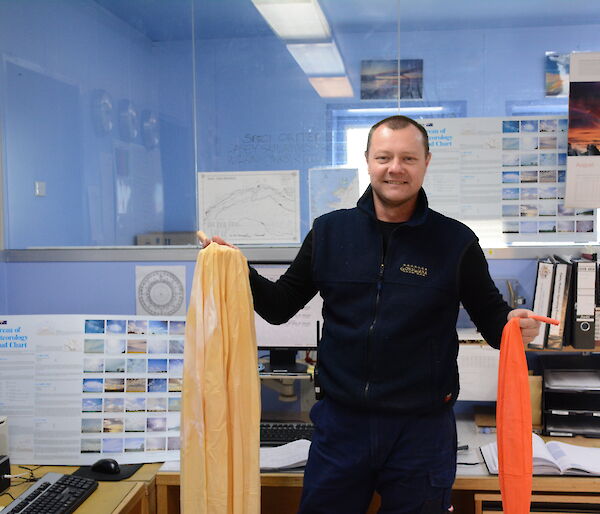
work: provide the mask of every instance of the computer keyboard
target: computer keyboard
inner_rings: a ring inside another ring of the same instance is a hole
[[[48,472],[1,511],[4,514],[71,514],[89,497],[98,486],[98,482],[92,479],[52,472]]]
[[[273,446],[285,444],[300,439],[307,439],[311,441],[314,429],[314,424],[307,422],[268,422],[264,421],[260,423],[260,442],[261,446]]]

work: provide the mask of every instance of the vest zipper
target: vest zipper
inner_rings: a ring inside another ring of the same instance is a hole
[[[369,329],[367,343],[367,379],[364,390],[364,397],[366,401],[368,399],[369,385],[370,387],[369,377],[369,373],[371,365],[371,352],[370,350],[372,338],[377,319],[378,309],[379,304],[385,266],[383,260],[380,265],[377,281],[377,290],[375,302],[375,310],[373,319]]]

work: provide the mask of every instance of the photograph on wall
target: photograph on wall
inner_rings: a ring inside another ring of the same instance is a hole
[[[402,59],[398,62],[397,58],[390,60],[361,60],[361,99],[366,100],[372,99],[376,100],[423,99],[423,59]]]
[[[569,119],[568,156],[600,156],[600,80],[597,82],[575,82],[571,84],[571,91],[569,99]]]
[[[570,54],[561,54],[554,52],[545,52],[545,96],[550,97],[565,97],[569,95],[569,90]]]

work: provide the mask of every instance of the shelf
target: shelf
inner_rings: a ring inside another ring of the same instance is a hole
[[[579,349],[572,346],[564,346],[560,349],[552,349],[546,348],[540,349],[530,348],[526,348],[526,352],[533,352],[538,353],[547,352],[560,354],[561,352],[566,353],[571,353],[600,352],[600,345],[596,345],[594,348],[586,349]]]
[[[306,380],[312,380],[312,375],[309,373],[259,373],[259,379],[285,379]]]

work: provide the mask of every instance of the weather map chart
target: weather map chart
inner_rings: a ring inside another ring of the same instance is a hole
[[[210,235],[217,235],[234,244],[294,244],[300,242],[300,213],[299,170],[284,171],[198,172],[199,229]]]
[[[311,168],[308,173],[309,189],[309,206],[311,226],[316,217],[334,210],[354,207],[359,196],[359,185],[358,170],[355,168]]]
[[[181,395],[182,390],[185,317],[69,315],[30,315],[26,316],[7,316],[1,320],[0,365],[0,410],[8,419],[11,462],[22,463],[73,465],[91,464],[101,457],[111,457],[122,463],[160,462],[179,459]]]

